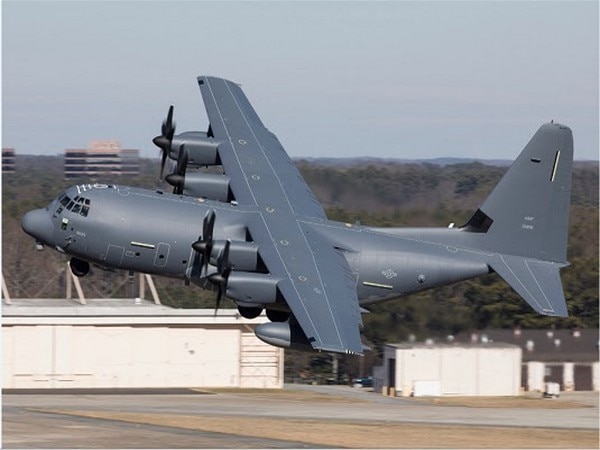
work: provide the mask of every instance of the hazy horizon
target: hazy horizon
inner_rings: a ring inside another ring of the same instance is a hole
[[[275,133],[291,157],[375,157],[405,159],[447,157],[514,159],[541,125],[554,119],[573,129],[576,160],[598,160],[598,2],[581,1],[499,2],[303,2],[17,1],[2,2],[2,105],[3,145],[23,154],[60,154],[66,148],[86,148],[90,140],[119,140],[124,148],[138,148],[144,157],[159,156],[151,140],[158,133],[169,105],[174,103],[177,131],[205,130],[208,124],[195,78],[205,73],[238,81],[266,126]]]

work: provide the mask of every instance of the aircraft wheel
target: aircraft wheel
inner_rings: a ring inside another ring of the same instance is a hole
[[[267,309],[266,314],[268,318],[271,322],[284,322],[289,319],[290,313],[291,312],[275,310]]]
[[[241,316],[248,319],[252,319],[258,317],[262,312],[262,308],[256,307],[246,307],[238,306],[238,310]]]
[[[89,273],[90,267],[89,263],[86,261],[80,260],[76,258],[71,258],[69,265],[72,272],[75,276],[79,277],[83,277]]]

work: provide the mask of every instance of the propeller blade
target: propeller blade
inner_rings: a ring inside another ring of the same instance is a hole
[[[176,169],[174,173],[167,176],[167,180],[170,184],[174,186],[173,194],[182,195],[184,191],[185,181],[185,176],[188,159],[187,151],[182,143],[179,150],[177,162]]]
[[[175,131],[175,127],[173,123],[173,118],[174,106],[170,105],[165,123],[165,129],[163,133],[163,134],[168,140],[172,140]]]
[[[222,298],[223,294],[223,289],[222,285],[219,285],[219,287],[216,299],[215,306],[214,316],[216,316],[218,312]]]
[[[161,158],[160,177],[158,177],[162,180],[163,178],[165,165],[166,165],[167,156],[168,156],[167,150],[163,149],[161,149]]]
[[[213,209],[206,212],[203,222],[202,234],[197,241],[192,244],[193,249],[202,255],[202,263],[203,267],[202,274],[207,272],[213,245],[213,234],[216,215]]]
[[[185,148],[185,144],[182,144],[179,149],[177,165],[176,170],[177,174],[182,175],[180,176],[185,176],[188,160],[188,154]]]
[[[205,240],[212,241],[215,221],[216,215],[213,208],[206,213],[203,223],[203,236]]]
[[[173,114],[174,108],[172,104],[168,111],[167,118],[163,122],[161,128],[161,135],[156,137],[152,140],[155,145],[161,149],[161,166],[159,179],[162,180],[167,157],[171,150],[172,141],[175,131],[175,125],[173,122]]]
[[[218,286],[218,290],[216,300],[215,317],[220,306],[221,301],[227,288],[227,283],[230,272],[231,274],[232,267],[229,261],[229,249],[232,241],[229,238],[226,242],[224,247],[218,260],[218,272],[209,277],[209,281],[210,281]]]
[[[226,278],[231,270],[231,266],[229,262],[229,252],[231,243],[231,239],[227,239],[224,247],[218,261],[218,269],[221,274]]]

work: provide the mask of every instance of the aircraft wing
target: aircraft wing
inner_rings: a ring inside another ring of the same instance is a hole
[[[325,214],[320,204],[281,145],[276,136],[265,127],[239,86],[231,81],[214,77],[200,76],[198,82],[203,98],[213,136],[222,142],[217,149],[224,170],[231,180],[231,189],[238,204],[267,205],[274,208],[280,205],[292,209],[296,215],[325,218]]]
[[[278,279],[277,288],[314,349],[347,353],[363,353],[363,347],[360,337],[361,318],[355,283],[344,256],[329,242],[308,224],[302,221],[302,217],[326,218],[322,207],[275,136],[263,124],[239,86],[233,82],[218,78],[201,76],[198,81],[208,116],[212,135],[219,143],[217,151],[224,170],[231,181],[230,187],[238,204],[258,207],[260,219],[247,224],[252,240],[259,245],[259,253],[270,274]]]
[[[264,224],[250,224],[249,230],[255,242],[258,242],[260,255],[272,276],[279,278],[278,288],[303,331],[314,349],[343,353],[362,354],[364,349],[360,336],[361,317],[354,278],[343,254],[309,225],[293,218],[285,220],[285,224],[269,224],[269,218],[263,218]],[[286,239],[278,239],[285,234]]]

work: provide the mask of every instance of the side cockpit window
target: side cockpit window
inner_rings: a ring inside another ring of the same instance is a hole
[[[67,195],[63,195],[59,200],[60,204],[64,206],[62,207],[66,207],[69,203],[72,200]]]
[[[63,194],[59,199],[60,206],[56,209],[56,214],[60,214],[65,208],[75,214],[78,214],[84,217],[88,216],[90,205],[90,200],[81,196],[77,196],[72,200],[68,195]]]
[[[59,204],[58,207],[55,212],[55,215],[61,214],[63,210],[71,201],[70,197],[65,194],[62,194],[58,199]]]

